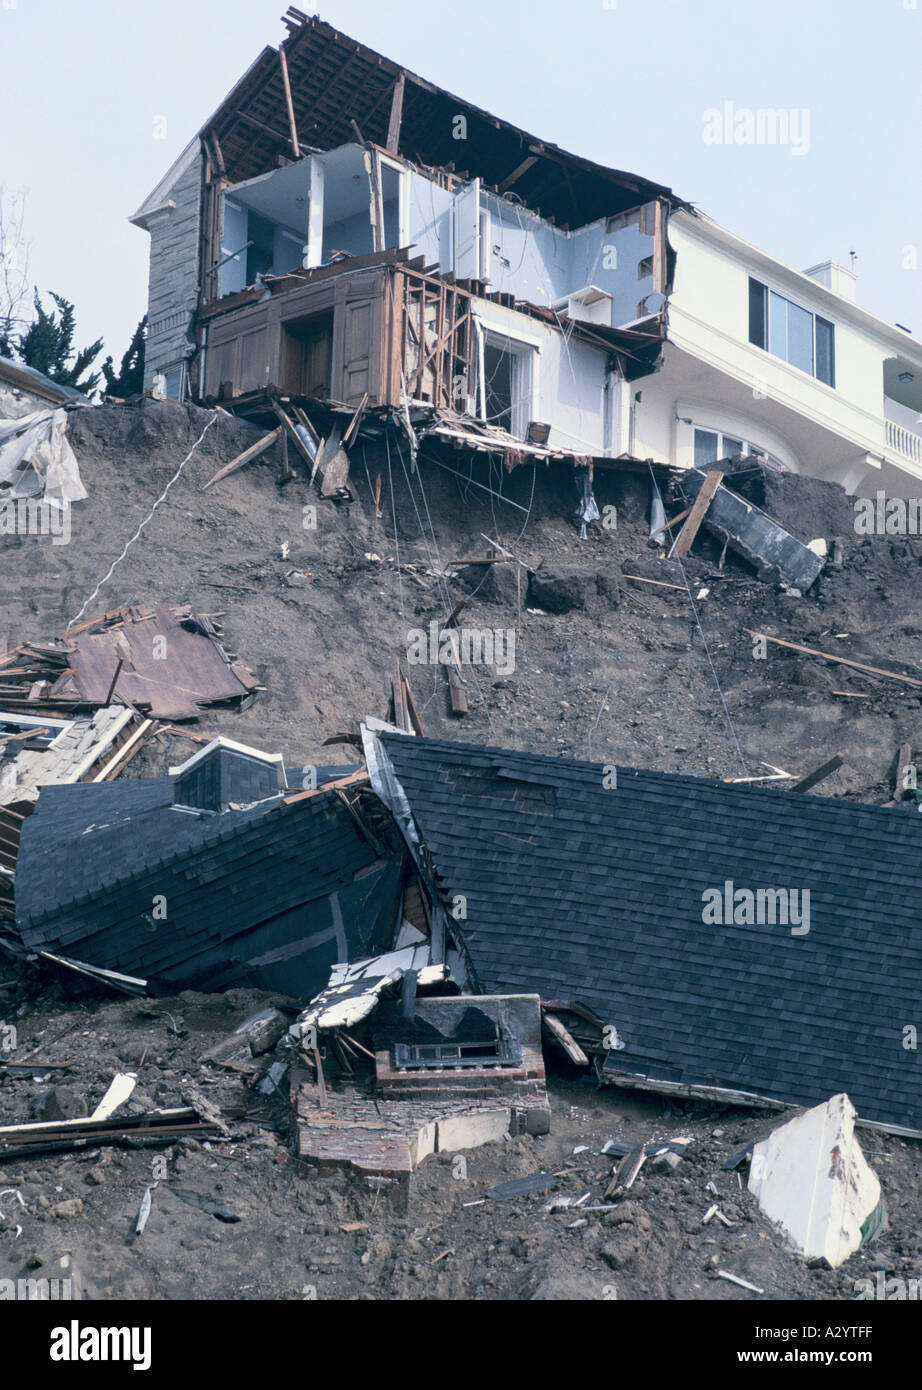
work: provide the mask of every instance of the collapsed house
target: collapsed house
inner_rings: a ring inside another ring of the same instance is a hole
[[[528,996],[541,1011],[547,1041],[607,1084],[771,1109],[813,1104],[846,1089],[864,1123],[906,1135],[921,1133],[919,1053],[903,1044],[922,976],[912,905],[922,888],[919,818],[874,807],[670,774],[612,767],[426,739],[371,719],[362,726],[367,769],[330,769],[311,790],[288,791],[281,759],[218,739],[163,779],[46,787],[23,828],[17,872],[17,929],[26,948],[116,973],[154,992],[255,982],[312,1001],[290,1033],[290,1043],[317,1071],[292,1085],[296,1096],[329,1099],[319,1048],[341,1061],[340,1038],[370,1027],[362,1047],[374,1059],[377,1096],[426,1102],[464,1095],[530,1127],[544,1107],[532,1084],[544,1082],[532,1013],[507,1030],[484,1024],[460,1039],[430,995],[461,995],[472,1008],[503,998],[500,1023]],[[380,1047],[374,1040],[390,1018],[401,1024]],[[371,1103],[353,1094],[345,1109]]]
[[[837,481],[853,492],[865,481],[902,496],[922,477],[922,346],[902,326],[886,323],[855,302],[855,273],[828,260],[799,273],[720,226],[661,184],[572,155],[472,105],[291,6],[284,43],[265,48],[131,219],[151,234],[147,386],[179,399],[222,403],[274,428],[280,423],[265,398],[287,397],[305,417],[289,414],[289,442],[315,472],[314,427],[338,449],[359,411],[347,449],[387,434],[494,452],[510,464],[561,456],[602,468],[613,459],[637,459],[684,468],[738,455]],[[347,471],[340,463],[327,495],[337,495]]]
[[[771,1106],[814,1104],[836,1091],[848,1091],[863,1121],[905,1133],[922,1131],[919,1053],[904,1046],[905,1028],[914,1016],[922,965],[913,907],[922,886],[919,817],[864,805],[636,769],[622,769],[384,733],[376,737],[374,778],[413,836],[467,965],[472,986],[490,993],[537,992],[581,1049],[594,1056],[599,1081],[671,1094]]]

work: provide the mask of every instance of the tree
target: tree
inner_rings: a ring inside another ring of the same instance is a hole
[[[103,364],[102,370],[105,383],[105,391],[108,396],[124,399],[142,393],[143,385],[147,316],[146,314],[136,327],[128,348],[122,358],[119,373],[115,375],[112,355],[107,356]]]
[[[58,384],[72,387],[86,394],[93,393],[99,384],[101,373],[87,371],[103,347],[102,337],[80,351],[74,350],[75,313],[73,304],[61,295],[50,293],[58,311],[45,312],[37,288],[34,294],[35,319],[15,342],[15,349],[23,362],[41,372]]]
[[[9,193],[0,185],[0,354],[9,356],[13,353],[12,334],[27,327],[27,321],[20,312],[28,297],[30,246],[24,235],[25,192]]]

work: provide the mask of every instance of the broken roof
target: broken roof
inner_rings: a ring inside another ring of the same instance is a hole
[[[449,93],[325,23],[290,7],[284,21],[290,33],[278,50],[266,46],[200,132],[222,175],[235,184],[277,167],[280,156],[290,159],[312,150],[328,151],[355,139],[353,120],[365,139],[425,166],[454,168],[455,161],[463,160],[464,177],[479,177],[502,193],[510,189],[533,211],[564,224],[579,226],[662,196],[684,207],[668,188],[632,174],[614,170],[569,153]],[[140,220],[164,199],[171,181],[167,174],[131,220]],[[285,55],[298,150],[292,139],[281,53]],[[458,115],[467,120],[466,137],[461,143],[454,135]],[[174,167],[177,177],[188,158],[188,147]]]
[[[0,354],[0,380],[8,385],[28,392],[54,404],[62,403],[91,405],[88,397],[74,388],[56,383],[39,370]]]
[[[915,1019],[922,978],[918,904],[922,898],[921,818],[864,805],[636,769],[617,769],[617,789],[605,789],[602,766],[385,733],[382,739],[446,893],[466,899],[466,918],[457,924],[477,982],[486,992],[538,991],[545,1000],[578,1000],[615,1028],[619,1045],[608,1053],[603,1077],[683,1093],[742,1092],[778,1103],[814,1104],[834,1092],[848,1090],[864,1120],[922,1130],[922,1061],[902,1044],[904,1027]],[[710,925],[704,921],[705,893],[779,888],[809,893],[809,930],[800,936],[781,923]]]
[[[184,776],[45,788],[21,835],[16,882],[17,927],[29,949],[57,951],[85,962],[181,988],[200,983],[212,990],[250,982],[309,998],[324,986],[334,963],[379,950],[389,943],[403,866],[401,856],[381,857],[360,831],[349,808],[333,789],[284,801],[278,791],[275,763],[266,763],[276,794],[265,797],[266,780],[250,755],[229,755],[226,747],[215,746],[210,759],[220,769],[221,793],[232,802],[227,811],[197,813],[189,807]]]
[[[30,642],[0,657],[0,701],[10,709],[25,708],[31,712],[123,702],[158,719],[191,719],[206,707],[227,702],[241,702],[262,687],[242,663],[229,657],[220,643],[216,624],[187,605],[165,605],[156,610],[133,604],[68,628],[61,637],[50,643]]]

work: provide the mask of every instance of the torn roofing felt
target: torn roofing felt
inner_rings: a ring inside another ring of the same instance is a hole
[[[398,903],[403,862],[400,854],[378,855],[360,831],[348,807],[332,790],[285,803],[278,794],[242,808],[201,815],[188,810],[186,787],[177,805],[177,777],[45,788],[21,838],[16,879],[17,926],[24,943],[32,949],[58,952],[83,962],[145,978],[167,990],[205,984],[210,990],[248,983],[309,999],[326,985],[334,963],[375,953],[389,945]],[[222,750],[221,795],[231,795],[228,766]],[[252,790],[251,769],[243,767],[240,801]]]
[[[742,1092],[781,1102],[810,1105],[847,1090],[865,1121],[922,1129],[922,1065],[919,1052],[903,1049],[904,1029],[917,1018],[922,982],[922,940],[918,915],[922,892],[922,818],[879,808],[655,772],[617,769],[617,788],[605,789],[602,766],[383,733],[382,739],[446,894],[464,896],[466,916],[452,926],[464,942],[479,987],[488,993],[537,992],[545,999],[579,1001],[616,1029],[622,1047],[607,1054],[604,1077]],[[735,889],[809,890],[809,931],[799,936],[783,923],[706,925],[704,895],[715,888],[723,901],[728,881]]]

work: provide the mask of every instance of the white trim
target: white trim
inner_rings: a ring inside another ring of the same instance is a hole
[[[261,750],[237,743],[223,736],[218,736],[207,745],[199,750],[183,763],[175,767],[170,767],[169,772],[170,777],[177,777],[193,769],[218,749],[237,753],[267,764],[274,764],[278,772],[278,784],[281,789],[287,789],[284,768],[283,754],[267,754]]]
[[[197,134],[184,149],[155,188],[142,203],[134,214],[128,218],[129,222],[148,230],[147,221],[158,213],[172,211],[176,204],[167,200],[167,196],[175,184],[192,165],[196,159],[201,159],[201,140]]]

